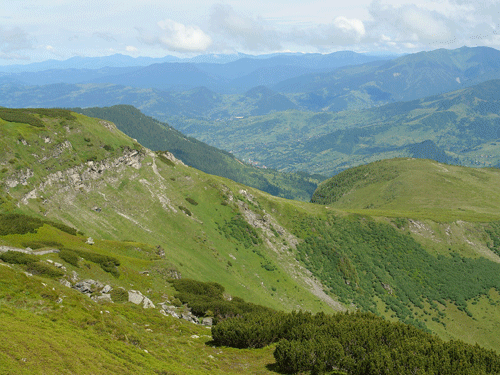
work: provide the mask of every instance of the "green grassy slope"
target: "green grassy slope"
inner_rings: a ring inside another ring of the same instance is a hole
[[[161,314],[159,309],[145,309],[141,306],[116,299],[112,294],[114,302],[94,302],[88,297],[75,290],[62,285],[58,280],[44,275],[27,276],[24,272],[25,266],[0,262],[0,313],[4,326],[0,334],[1,339],[0,372],[11,374],[110,374],[114,373],[135,374],[219,374],[248,372],[261,374],[269,373],[265,366],[274,362],[272,358],[272,349],[239,351],[232,349],[216,348],[208,344],[211,338],[209,329],[185,321]],[[156,303],[173,299],[174,291],[160,271],[169,267],[170,262],[158,256],[154,247],[140,243],[118,242],[100,240],[91,246],[85,244],[86,237],[69,235],[46,224],[35,233],[2,236],[1,242],[20,246],[24,242],[40,242],[57,239],[59,245],[68,249],[83,250],[97,254],[112,256],[120,260],[120,277],[115,277],[105,272],[95,263],[81,259],[76,266],[67,263],[57,254],[37,256],[44,265],[47,261],[60,262],[66,266],[68,275],[77,272],[79,278],[97,280],[118,290],[122,288],[142,291]],[[139,274],[146,269],[151,271],[148,275]]]
[[[493,168],[474,169],[438,163],[431,160],[405,158],[385,160],[347,170],[320,184],[311,201],[346,210],[376,210],[383,216],[392,215],[431,218],[437,220],[453,221],[459,218],[477,221],[500,220],[500,170]]]
[[[405,207],[405,212],[382,207],[383,211],[358,210],[354,215],[334,207],[287,200],[187,167],[167,153],[151,152],[117,130],[112,123],[68,112],[20,110],[0,113],[0,171],[1,175],[0,216],[16,211],[40,219],[31,231],[20,233],[5,229],[13,220],[0,221],[0,246],[65,249],[82,257],[75,267],[61,253],[38,256],[44,263],[49,259],[64,264],[67,279],[74,270],[81,279],[92,278],[112,287],[139,290],[157,305],[175,293],[167,282],[173,271],[201,281],[214,281],[223,285],[229,295],[281,310],[337,311],[343,309],[372,311],[391,320],[401,320],[427,329],[446,339],[460,339],[498,350],[500,317],[495,306],[500,302],[500,224],[494,210],[497,199],[470,201],[467,212],[457,209],[451,220],[442,219],[449,213],[436,203],[423,213]],[[266,373],[272,369],[272,348],[241,352],[209,346],[202,330],[161,315],[157,309],[145,310],[129,303],[95,304],[86,297],[59,284],[57,271],[48,264],[35,266],[0,262],[2,288],[1,311],[12,323],[12,330],[2,334],[11,341],[1,360],[22,373],[45,366],[49,372],[62,367],[66,372],[94,372],[97,367],[88,363],[98,355],[100,365],[109,364],[111,372],[122,369],[126,373],[142,367],[159,372],[183,373],[180,363],[193,373]],[[442,172],[464,177],[457,189],[481,188],[492,193],[496,189],[492,173],[416,161],[447,188]],[[68,363],[63,340],[71,347],[81,345],[83,353],[81,363]],[[36,324],[36,336],[48,339],[26,341],[26,324]],[[37,362],[24,354],[27,348],[47,355],[45,362]],[[42,269],[42,274],[28,277],[22,272]],[[103,260],[102,256],[117,258],[118,266]],[[93,355],[89,343],[97,343],[99,350]],[[431,198],[444,196],[434,188]],[[462,197],[457,208],[470,199]],[[203,354],[190,361],[193,352]],[[95,245],[85,243],[90,235]],[[192,336],[205,337],[197,342]],[[51,271],[54,278],[43,276]],[[158,246],[165,252],[161,257]]]
[[[283,269],[277,253],[261,243],[256,246],[245,246],[246,233],[240,239],[231,228],[232,222],[246,212],[254,216],[254,221],[259,222],[265,214],[258,203],[252,203],[253,190],[219,177],[208,175],[189,167],[162,153],[156,154],[144,148],[119,131],[109,122],[74,114],[74,119],[66,120],[44,118],[44,127],[2,121],[2,178],[4,185],[1,198],[3,211],[13,210],[50,217],[85,232],[89,236],[113,240],[127,240],[159,245],[165,249],[167,256],[187,276],[216,281],[228,286],[229,293],[246,294],[249,300],[282,308],[286,306],[290,309],[303,304],[314,310],[323,308],[317,298],[307,293],[305,299],[295,288],[302,288]],[[272,224],[265,222],[269,239],[278,250],[289,243],[285,237],[281,238],[271,230]],[[275,271],[268,271],[263,267],[271,263]],[[284,300],[278,303],[277,294]]]

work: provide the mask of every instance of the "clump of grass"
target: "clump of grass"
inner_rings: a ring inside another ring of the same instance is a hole
[[[127,302],[128,300],[128,293],[125,289],[121,288],[116,288],[112,290],[111,291],[110,293],[112,301],[115,302],[119,303],[120,302]]]

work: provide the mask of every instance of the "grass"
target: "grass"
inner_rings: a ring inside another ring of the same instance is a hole
[[[417,219],[429,219],[439,222],[451,222],[459,220],[474,222],[497,221],[500,217],[500,169],[474,169],[438,163],[430,160],[412,159],[393,159],[378,162],[354,169],[368,174],[372,173],[379,176],[378,169],[392,170],[393,174],[367,183],[363,173],[348,180],[350,171],[342,173],[321,184],[313,198],[320,203],[352,213],[365,214],[372,216],[405,217]]]
[[[40,186],[48,174],[75,168],[81,174],[90,167],[82,165],[90,154],[98,160],[117,160],[126,148],[139,147],[122,133],[104,130],[97,120],[76,115],[76,119],[63,123],[53,119],[45,122],[45,129],[14,123],[1,123],[2,145],[0,160],[7,169],[4,181],[21,178],[20,173],[30,167],[35,174],[22,184],[0,192],[0,212],[14,212],[62,223],[86,234],[66,233],[47,222],[30,233],[0,235],[0,245],[24,247],[28,244],[49,244],[75,252],[86,252],[119,259],[118,274],[114,276],[89,259],[68,262],[56,254],[41,255],[41,261],[51,260],[64,263],[68,274],[75,270],[82,279],[90,278],[118,288],[139,290],[157,303],[176,294],[168,282],[169,270],[179,271],[184,277],[221,283],[230,295],[242,297],[247,301],[286,311],[297,309],[332,312],[333,308],[311,292],[306,273],[295,259],[297,255],[296,245],[319,233],[307,222],[316,219],[320,222],[332,215],[353,221],[375,216],[374,221],[390,224],[404,234],[410,229],[405,217],[425,223],[431,230],[410,234],[430,254],[449,256],[453,252],[469,258],[485,257],[481,251],[489,240],[482,223],[499,219],[497,170],[474,171],[416,160],[416,172],[411,172],[408,160],[396,160],[406,177],[404,188],[390,190],[392,181],[383,181],[353,191],[337,204],[320,205],[277,198],[220,177],[207,175],[190,167],[165,165],[155,154],[145,151],[141,154],[140,169],[118,163],[80,185],[72,185],[66,175],[50,184]],[[0,272],[5,273],[0,286],[2,315],[14,322],[17,309],[21,308],[19,323],[11,323],[20,333],[18,347],[6,348],[1,361],[10,364],[14,370],[23,373],[23,347],[45,354],[51,363],[37,364],[56,374],[58,366],[80,373],[99,373],[91,363],[92,341],[99,349],[98,366],[110,366],[109,371],[131,373],[142,367],[167,373],[268,373],[267,365],[272,364],[272,348],[246,352],[210,347],[209,338],[199,334],[207,331],[158,315],[156,310],[143,310],[128,303],[96,306],[86,298],[48,278],[25,278],[22,266],[12,265],[12,270],[0,264]],[[481,313],[491,311],[481,298],[475,306],[467,299],[473,318],[449,308],[443,320],[453,330],[431,320],[426,325],[442,337],[465,338],[466,331],[457,329],[462,325],[482,333],[491,323]],[[255,243],[244,236],[247,225],[238,226],[242,231],[220,229],[240,214],[253,216],[244,220],[256,226],[251,233],[259,238]],[[77,346],[79,342],[83,349],[81,364],[65,362],[66,347]],[[52,155],[67,139],[73,146],[45,162],[39,162],[32,154],[42,157]],[[500,329],[494,327],[481,342],[488,347],[494,347]],[[27,324],[35,326],[34,332],[40,340],[33,340],[32,348],[23,335]],[[391,317],[380,299],[373,302],[379,313]],[[36,186],[35,198],[22,200]],[[188,206],[191,217],[179,210],[179,206]],[[20,133],[29,146],[15,142]],[[410,178],[412,173],[425,183],[417,184]],[[153,333],[139,330],[149,323]],[[86,243],[88,236],[94,237],[94,246]],[[165,251],[164,257],[158,256],[158,245]],[[55,301],[62,296],[64,309]],[[59,332],[52,318],[61,323]],[[52,139],[51,143],[43,142],[45,135]],[[204,339],[190,339],[194,333]],[[54,340],[46,333],[54,330]],[[53,356],[43,346],[44,339]],[[106,150],[100,144],[113,146]],[[364,208],[374,202],[374,208]],[[11,330],[5,337],[15,335]],[[344,273],[352,271],[346,266]]]
[[[146,310],[131,304],[95,304],[86,297],[55,282],[35,277],[29,278],[4,266],[0,266],[0,277],[2,300],[0,307],[0,315],[5,326],[0,333],[0,367],[12,374],[62,374],[67,373],[90,374],[100,373],[149,374],[227,374],[248,373],[263,374],[270,373],[265,366],[274,362],[271,349],[239,351],[233,349],[215,348],[210,345],[210,330],[170,317],[163,316],[156,310]],[[64,299],[60,305],[53,301],[59,296]]]

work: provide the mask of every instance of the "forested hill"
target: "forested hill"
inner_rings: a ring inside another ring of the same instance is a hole
[[[271,169],[259,168],[245,164],[238,160],[230,153],[208,145],[193,138],[187,137],[167,124],[163,123],[143,114],[133,106],[125,105],[117,105],[112,107],[96,108],[74,108],[73,111],[89,116],[103,119],[114,122],[119,129],[145,146],[153,150],[168,151],[188,165],[207,173],[225,177],[246,185],[251,186],[276,196],[299,200],[308,201],[320,181],[326,178],[320,175],[309,175],[305,173],[281,173]]]

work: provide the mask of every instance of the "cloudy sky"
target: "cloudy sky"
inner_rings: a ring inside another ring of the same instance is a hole
[[[351,50],[359,52],[405,53],[442,48],[455,48],[463,46],[488,46],[500,49],[500,2],[496,0],[454,0],[422,1],[388,0],[307,1],[299,0],[238,0],[215,2],[204,0],[84,0],[5,0],[0,9],[0,65],[26,63],[51,59],[65,59],[75,56],[103,56],[118,53],[134,56],[162,57],[168,54],[185,57],[207,53],[226,53],[241,52],[253,54],[287,51],[328,53],[340,50]]]

